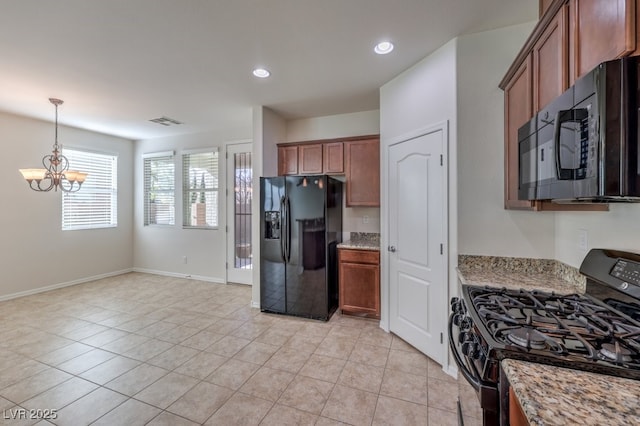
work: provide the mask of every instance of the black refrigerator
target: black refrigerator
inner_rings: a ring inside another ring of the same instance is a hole
[[[261,311],[298,316],[327,321],[338,306],[338,279],[337,246],[342,240],[342,182],[325,175],[308,176],[266,177],[260,178],[261,210],[260,277]]]

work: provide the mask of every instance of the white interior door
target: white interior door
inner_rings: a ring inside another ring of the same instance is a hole
[[[251,210],[252,204],[252,143],[243,143],[239,144],[227,145],[227,180],[226,202],[227,208],[227,282],[247,284],[252,284],[253,255],[251,234],[252,222]]]
[[[392,145],[388,148],[388,158],[389,248],[389,322],[390,330],[442,365],[446,357],[446,338],[448,281],[447,276],[447,170],[445,158],[447,136],[446,124],[424,135]]]

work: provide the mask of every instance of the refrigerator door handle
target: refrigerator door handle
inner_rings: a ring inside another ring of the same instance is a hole
[[[291,252],[291,218],[290,214],[291,210],[290,203],[290,198],[287,196],[285,200],[286,206],[285,205],[286,211],[286,240],[285,246],[286,248],[286,262],[290,262]]]
[[[286,262],[286,254],[285,241],[284,241],[287,230],[285,225],[286,221],[286,214],[287,214],[284,200],[285,200],[284,196],[280,198],[280,256],[283,262]]]

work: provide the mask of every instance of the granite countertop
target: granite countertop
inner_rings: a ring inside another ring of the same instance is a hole
[[[562,425],[571,424],[594,425],[621,425],[640,424],[640,382],[634,380],[516,360],[506,359],[501,364],[530,425]]]
[[[380,251],[380,233],[366,233],[350,232],[350,239],[337,245],[338,248],[349,249],[369,250]]]
[[[577,269],[555,260],[543,259],[511,258],[501,257],[459,255],[458,275],[462,284],[480,286],[502,287],[512,289],[538,290],[563,294],[584,293],[586,284],[585,277],[580,274]]]

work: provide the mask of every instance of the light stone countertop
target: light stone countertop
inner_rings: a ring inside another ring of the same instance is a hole
[[[539,426],[546,425],[566,425],[570,424],[591,425],[640,425],[640,381],[522,361],[510,359],[505,359],[501,364],[523,410],[530,424]]]
[[[341,243],[337,245],[337,248],[350,249],[380,251],[380,239],[378,233],[364,233],[350,232],[350,240]]]
[[[487,256],[475,256],[459,255],[458,275],[462,284],[468,285],[497,287],[511,289],[538,290],[563,294],[584,293],[586,284],[585,277],[580,274],[578,270],[555,260],[541,259],[511,258]]]

